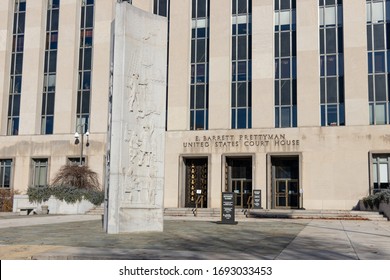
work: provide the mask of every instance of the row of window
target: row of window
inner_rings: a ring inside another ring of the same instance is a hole
[[[46,37],[44,61],[42,102],[41,111],[41,134],[52,134],[54,126],[54,115],[56,84],[57,60],[57,54],[59,27],[60,5],[60,0],[47,0],[46,29]],[[83,127],[84,132],[88,130],[90,115],[90,89],[92,73],[92,57],[94,14],[94,6],[95,0],[83,0],[81,4],[80,37],[79,66],[79,74],[76,115],[77,126]],[[10,88],[8,104],[8,112],[7,135],[19,135],[20,111],[21,96],[24,42],[26,8],[26,0],[14,0],[13,40],[10,77]]]
[[[30,182],[31,186],[44,186],[48,184],[49,176],[48,177],[49,171],[49,158],[36,158],[31,161],[31,178]],[[13,165],[13,159],[0,159],[0,188],[9,189],[13,187],[12,181]],[[80,158],[78,157],[67,157],[67,164],[76,165],[80,165]],[[83,156],[81,163],[83,166],[85,163],[85,158]]]
[[[343,0],[319,0],[320,74],[320,98],[321,126],[345,126],[344,80]],[[275,127],[297,127],[297,82],[296,75],[297,71],[296,40],[296,0],[274,0],[274,6],[275,30],[274,34],[275,78],[274,90],[275,110]],[[370,124],[390,124],[389,72],[390,68],[390,35],[390,0],[367,0],[367,27],[369,107],[370,113]],[[251,29],[251,0],[232,0],[232,76],[231,99],[231,128],[251,128],[252,102],[252,92],[251,81],[252,77],[251,54],[252,50]],[[190,130],[208,129],[208,61],[198,59],[196,63],[204,63],[197,66],[191,65],[191,89]],[[194,63],[196,49],[197,55],[203,59],[208,55],[208,40],[209,32],[198,30],[193,30],[193,39],[195,34],[198,39],[197,43],[193,40],[191,61]],[[192,0],[192,16],[204,18],[208,25],[208,0]],[[201,92],[207,92],[204,97],[200,114],[194,110],[195,90],[193,83],[195,79],[207,84]],[[202,11],[199,16],[198,10]]]

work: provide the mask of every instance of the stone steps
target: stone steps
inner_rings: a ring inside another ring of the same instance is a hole
[[[330,219],[353,220],[387,221],[387,218],[377,212],[365,211],[328,210],[258,210],[250,210],[248,213],[248,209],[236,209],[235,214],[237,218],[242,218],[246,217],[251,218],[278,218],[301,219]],[[191,208],[167,208],[163,211],[165,216],[190,217],[195,217],[195,211]],[[204,209],[198,209],[197,217],[211,217],[215,218],[220,217],[220,209],[216,208],[208,208]]]
[[[329,219],[354,220],[388,221],[389,220],[377,212],[371,211],[357,211],[335,210],[277,210],[273,209],[251,210],[247,213],[247,209],[236,209],[235,214],[237,218],[245,218],[246,216],[249,218],[279,218],[302,219]],[[175,217],[195,217],[195,209],[191,208],[164,208],[164,216]],[[197,209],[197,217],[201,217],[220,218],[220,208],[203,208],[201,209]],[[92,209],[85,214],[90,215],[104,215],[104,206],[99,206]]]
[[[87,215],[104,215],[104,207],[102,206],[97,206],[84,213]]]

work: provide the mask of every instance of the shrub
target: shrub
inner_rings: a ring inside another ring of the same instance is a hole
[[[57,200],[64,201],[69,204],[73,204],[82,200],[83,198],[95,205],[100,205],[104,200],[104,192],[100,190],[98,178],[97,174],[91,170],[86,166],[65,165],[59,170],[50,186],[30,187],[28,188],[27,193],[30,202],[34,202],[41,203],[49,200],[50,196],[53,195]]]
[[[370,207],[371,209],[375,208],[379,208],[379,204],[382,202],[389,203],[390,201],[390,189],[387,189],[368,196],[364,198],[363,199],[364,206],[367,208]]]
[[[40,203],[48,201],[51,195],[51,188],[50,190],[49,186],[29,186],[27,190],[27,194],[31,203]]]
[[[52,186],[51,189],[52,195],[59,200],[64,201],[70,204],[73,204],[77,202],[77,201],[81,201],[83,197],[83,194],[82,189],[71,186],[59,185],[55,186]]]
[[[103,191],[87,190],[85,191],[84,192],[84,198],[93,204],[97,206],[103,203],[104,199],[104,193]]]
[[[13,198],[15,194],[19,194],[19,192],[11,189],[0,189],[0,212],[12,212],[13,210]]]

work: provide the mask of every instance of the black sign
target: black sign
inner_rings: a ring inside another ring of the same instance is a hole
[[[237,224],[237,222],[235,222],[235,193],[231,192],[223,192],[222,195],[221,219],[221,224]]]
[[[253,209],[262,209],[261,204],[261,190],[253,190]]]

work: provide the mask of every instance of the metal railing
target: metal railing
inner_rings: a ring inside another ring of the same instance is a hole
[[[204,195],[200,195],[200,197],[199,195],[195,202],[194,216],[197,216],[197,213],[199,205],[200,203],[200,208],[203,208]]]

